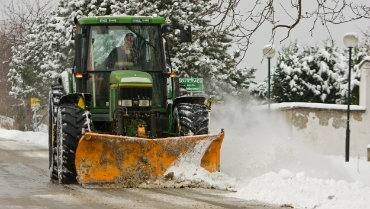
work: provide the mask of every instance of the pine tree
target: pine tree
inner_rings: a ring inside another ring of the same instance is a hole
[[[249,93],[257,99],[262,101],[265,100],[267,101],[268,97],[268,84],[267,80],[264,81],[256,83],[252,83],[249,87],[248,89]]]
[[[72,35],[74,27],[74,18],[78,18],[82,16],[89,16],[108,15],[118,13],[123,4],[119,1],[111,0],[80,1],[76,0],[61,0],[56,10],[51,12],[49,16],[38,20],[38,24],[33,28],[29,28],[29,35],[26,36],[27,44],[18,47],[13,49],[13,56],[11,62],[11,69],[8,75],[10,83],[12,87],[10,94],[19,99],[29,98],[31,96],[39,97],[43,101],[47,101],[48,93],[51,84],[55,82],[61,72],[65,70],[70,70],[73,64],[73,44]]]
[[[273,78],[273,99],[277,102],[307,102],[330,103],[346,103],[348,83],[348,61],[342,51],[337,48],[332,42],[324,41],[324,47],[318,47],[300,46],[295,42],[286,47],[283,47],[278,57],[276,69]],[[359,72],[356,65],[353,69],[351,81],[352,100],[354,103],[358,102]],[[363,58],[365,47],[360,47],[355,49],[355,65]]]

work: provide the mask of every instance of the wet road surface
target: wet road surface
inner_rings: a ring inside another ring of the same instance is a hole
[[[73,185],[60,185],[49,180],[48,171],[48,153],[47,149],[32,146],[15,141],[0,138],[0,209],[46,209],[50,208],[55,209],[76,209],[95,208],[99,209],[110,208],[212,208],[260,208],[267,209],[280,207],[258,202],[247,201],[235,198],[225,197],[230,191],[196,188],[181,188],[183,189],[171,188],[140,189],[116,188],[112,189],[104,188],[87,189],[77,184]]]

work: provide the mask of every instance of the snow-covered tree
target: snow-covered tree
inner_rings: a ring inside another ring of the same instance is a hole
[[[38,19],[38,22],[31,28],[29,28],[29,33],[26,37],[26,44],[13,48],[13,54],[10,66],[9,77],[8,81],[11,85],[11,89],[10,94],[16,98],[23,99],[33,96],[40,98],[43,101],[47,101],[48,93],[51,84],[56,82],[56,79],[62,71],[72,67],[73,63],[73,42],[71,39],[74,26],[73,17],[99,15],[107,15],[116,12],[121,2],[113,0],[93,1],[75,1],[61,0],[55,11],[51,12],[49,16]]]
[[[352,63],[351,70],[352,68],[351,79],[351,104],[359,104],[359,87],[360,75],[361,75],[358,64],[367,56],[370,54],[369,41],[366,37],[360,41],[358,45],[359,46],[352,49]],[[339,99],[338,103],[343,103],[341,104],[347,103],[348,91],[348,71],[349,65],[348,67],[349,59],[349,52],[347,48],[343,53],[343,59],[345,60],[340,60],[342,63],[345,62],[346,68],[344,76],[346,78],[340,79],[342,80],[339,95],[340,99]]]
[[[268,85],[267,78],[265,81],[252,83],[249,87],[248,89],[249,93],[257,99],[263,100],[267,100],[268,98]]]
[[[75,17],[89,16],[118,15],[163,16],[169,25],[166,35],[171,54],[173,69],[178,72],[181,77],[203,77],[206,89],[209,94],[220,90],[220,86],[227,92],[232,92],[236,90],[248,87],[254,71],[245,69],[238,69],[235,59],[238,54],[230,55],[228,51],[231,45],[230,30],[226,30],[222,33],[215,33],[206,12],[216,6],[210,0],[127,0],[123,1],[113,0],[61,0],[57,8],[48,17],[40,19],[38,23],[34,28],[30,28],[30,33],[27,37],[27,44],[18,47],[13,49],[13,57],[9,74],[9,81],[12,87],[10,94],[18,98],[26,98],[34,95],[45,101],[50,84],[55,82],[60,73],[64,70],[73,67],[73,42],[71,38],[74,25],[73,21]],[[180,43],[179,38],[180,26],[192,25],[193,43]]]
[[[348,60],[346,59],[348,52],[343,52],[327,40],[323,47],[313,46],[301,46],[294,42],[283,48],[279,53],[277,64],[273,77],[273,91],[272,89],[273,99],[277,102],[305,102],[340,103],[346,103],[348,92]],[[352,70],[351,82],[352,100],[354,103],[358,102],[358,97],[359,75],[358,68],[356,65]],[[354,64],[358,64],[362,59],[364,55],[364,47],[361,46],[355,49],[354,56]]]

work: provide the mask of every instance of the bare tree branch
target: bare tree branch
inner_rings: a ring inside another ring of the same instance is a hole
[[[27,1],[29,0],[22,0],[17,4],[12,1],[8,4],[3,6],[2,13],[5,18],[2,22],[1,30],[7,34],[7,41],[11,42],[14,46],[19,44],[23,44],[25,41],[25,37],[27,34],[29,29],[34,26],[38,18],[44,17],[49,11],[51,7],[51,0],[43,1],[43,3],[39,0]]]
[[[323,25],[326,29],[330,37],[332,37],[329,26],[346,23],[362,19],[370,19],[370,8],[368,4],[359,2],[355,0],[321,0],[311,1],[293,0],[287,1],[259,0],[249,1],[248,8],[241,7],[241,0],[218,0],[217,5],[214,10],[207,13],[213,16],[217,21],[214,26],[214,31],[232,30],[236,32],[233,36],[234,43],[240,51],[241,56],[238,59],[243,59],[249,47],[256,32],[259,31],[262,25],[269,25],[271,28],[271,40],[273,42],[277,31],[287,29],[287,34],[280,42],[287,40],[294,29],[301,24],[303,19],[311,20],[312,24],[309,30],[312,36],[318,23]],[[294,21],[293,23],[284,23],[284,15]]]
[[[301,19],[302,8],[302,4],[301,0],[298,0],[298,3],[296,7],[297,7],[298,13],[297,18],[296,18],[294,23],[291,25],[277,25],[272,28],[272,32],[273,31],[278,28],[283,27],[283,28],[287,28],[289,29],[286,37],[279,42],[282,42],[288,38],[290,34],[290,31],[297,26]]]

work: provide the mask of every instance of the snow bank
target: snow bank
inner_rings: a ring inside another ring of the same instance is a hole
[[[269,112],[265,109],[259,109],[251,106],[245,101],[231,101],[213,108],[211,124],[214,128],[211,132],[216,132],[223,128],[225,129],[225,136],[221,151],[221,170],[224,174],[237,180],[236,192],[232,196],[249,200],[254,200],[283,205],[290,205],[297,208],[370,208],[368,197],[370,193],[370,163],[364,158],[352,158],[349,163],[344,163],[344,156],[328,156],[322,155],[313,148],[308,140],[298,135],[293,135],[291,127],[286,124],[285,119],[279,112]],[[306,104],[293,103],[288,106],[321,107],[325,109],[336,109],[341,107],[336,105]]]
[[[11,140],[19,141],[25,143],[32,145],[41,147],[46,148],[48,147],[48,135],[47,133],[39,132],[35,132],[29,131],[25,132],[16,130],[6,130],[2,128],[0,128],[0,138]]]
[[[349,183],[341,180],[337,181],[332,179],[323,179],[308,177],[307,178],[303,172],[294,174],[287,170],[282,169],[278,173],[274,172],[270,172],[255,178],[249,182],[249,184],[239,190],[235,196],[236,197],[252,200],[258,200],[281,205],[290,205],[296,208],[331,208],[335,209],[362,208],[370,208],[370,202],[368,198],[370,194],[370,189],[357,182],[353,183]]]

